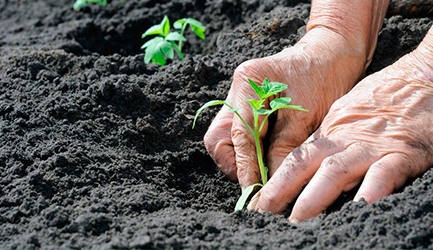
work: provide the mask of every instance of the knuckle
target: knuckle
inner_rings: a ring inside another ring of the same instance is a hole
[[[382,162],[373,165],[368,171],[370,175],[374,176],[374,182],[384,187],[392,185],[391,189],[394,189],[394,179],[396,175],[396,171],[392,168],[389,169],[386,163]]]
[[[267,190],[263,189],[259,192],[261,192],[259,204],[259,207],[264,207],[271,212],[277,214],[283,212],[284,210],[287,206],[290,200],[283,197],[277,192],[275,190],[265,189]]]
[[[206,148],[208,152],[213,152],[215,149],[218,142],[214,136],[214,135],[213,131],[208,130],[205,134],[203,138],[204,143]]]
[[[205,144],[211,142],[213,138],[213,134],[211,130],[208,130],[205,134],[203,138],[203,139],[205,143]]]
[[[412,173],[418,173],[419,168],[415,165],[413,163],[408,156],[400,155],[400,162],[391,163],[390,161],[383,161],[377,162],[368,170],[377,178],[384,182],[388,180],[396,180],[401,178],[399,177],[404,177],[404,179],[411,177],[415,177]]]
[[[267,205],[273,204],[280,200],[278,196],[277,197],[277,192],[270,191],[262,189],[261,191],[260,202]]]
[[[234,126],[231,131],[231,136],[235,147],[242,147],[247,146],[250,142],[249,136],[249,132],[239,126]]]
[[[240,64],[236,69],[234,73],[234,78],[237,77],[242,77],[247,75],[256,70],[257,63],[259,59],[251,59]]]
[[[413,178],[423,173],[425,168],[421,162],[425,161],[426,163],[425,155],[417,154],[413,155],[415,156],[410,156],[405,154],[401,154],[402,160],[401,166],[396,168],[396,167],[389,166],[389,168],[395,169],[396,175],[401,176],[403,176],[407,178]],[[415,160],[412,159],[417,159]]]
[[[298,168],[301,170],[306,170],[308,164],[305,163],[307,163],[309,158],[309,153],[308,148],[306,145],[302,145],[294,149],[287,159],[282,163],[290,168]]]
[[[343,175],[347,176],[351,176],[352,172],[348,166],[337,157],[333,156],[331,156],[324,159],[321,165],[321,171],[324,176],[332,180],[334,180]]]

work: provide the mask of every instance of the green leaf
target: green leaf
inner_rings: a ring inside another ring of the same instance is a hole
[[[187,40],[184,36],[177,32],[172,32],[168,34],[165,39],[169,41],[185,41]]]
[[[230,111],[235,112],[239,111],[241,108],[239,107],[235,108],[230,109]]]
[[[164,16],[162,23],[161,21],[162,31],[163,31],[162,36],[166,37],[169,34],[170,26],[169,20],[167,16]]]
[[[165,61],[164,55],[171,59],[174,57],[173,45],[169,42],[164,40],[164,38],[160,37],[155,37],[143,45],[142,48],[145,48],[145,56],[144,61],[146,64],[150,62],[151,59],[153,61],[151,62],[156,62],[163,66],[164,65],[166,64],[166,59]]]
[[[273,112],[279,109],[285,108],[290,109],[301,111],[308,112],[310,111],[303,108],[302,107],[302,106],[286,105],[284,106],[280,106],[277,108],[271,111],[273,111]]]
[[[289,97],[280,97],[282,98],[277,98],[272,101],[271,100],[270,106],[272,110],[276,109],[282,106],[284,106],[291,102],[291,98]]]
[[[154,63],[158,63],[162,66],[164,66],[166,63],[166,59],[165,61],[164,55],[161,50],[158,50],[157,52],[153,54],[152,61]]]
[[[285,84],[277,82],[268,82],[270,81],[266,78],[263,83],[263,87],[262,87],[264,94],[263,98],[265,99],[282,91],[288,88],[289,87]]]
[[[191,18],[188,18],[184,21],[189,24],[191,28],[195,33],[198,37],[204,40],[205,38],[204,31],[205,33],[206,28],[202,23],[195,19]]]
[[[199,21],[195,19],[191,18],[184,18],[176,21],[173,25],[173,27],[177,29],[182,30],[183,26],[189,24],[192,30],[199,38],[204,39],[205,39],[205,37],[204,33],[206,29],[206,27]]]
[[[168,58],[173,59],[174,55],[173,46],[170,42],[164,40],[156,44],[156,50],[158,51],[156,54],[156,56],[154,55],[153,59],[157,62],[162,65],[162,66],[166,64],[166,61],[164,57],[165,54]],[[160,52],[162,53],[157,53]]]
[[[261,86],[257,85],[255,82],[248,78],[248,81],[254,90],[258,95],[260,99],[264,99],[266,98],[263,98],[264,94],[263,90],[262,90]]]
[[[173,25],[174,28],[181,30],[183,25],[185,22],[185,18],[181,19],[180,19],[176,21]]]
[[[158,51],[157,46],[153,45],[151,46],[149,45],[146,49],[145,51],[144,62],[147,64],[151,61],[155,53]]]
[[[244,189],[242,193],[235,206],[235,210],[233,211],[239,211],[243,209],[248,198],[250,196],[254,189],[254,187],[258,186],[262,187],[264,186],[260,183],[256,183],[254,184],[253,184]]]
[[[142,39],[149,35],[159,35],[164,37],[167,36],[168,33],[170,28],[169,20],[167,16],[164,16],[164,17],[161,23],[159,24],[154,25],[148,29],[145,33],[142,34]]]
[[[196,114],[194,119],[192,128],[196,127],[195,126],[196,121],[200,113],[205,109],[209,107],[219,105],[223,105],[221,104],[228,106],[229,108],[233,108],[229,105],[231,105],[231,101],[229,100],[226,101],[222,100],[213,100],[206,103],[201,107],[197,110]]]
[[[160,48],[163,54],[167,56],[168,58],[173,59],[174,57],[174,51],[172,47],[170,46],[165,46]]]
[[[155,25],[151,26],[147,31],[146,29],[146,32],[142,34],[142,39],[149,35],[160,35],[164,32],[162,32],[162,28],[160,24]]]
[[[107,4],[107,0],[99,0],[98,4],[100,4],[102,6],[106,6]]]
[[[141,46],[141,49],[144,49],[148,47],[152,47],[156,46],[156,44],[164,40],[164,38],[162,37],[155,37],[151,39]]]
[[[204,30],[201,29],[193,26],[191,26],[191,27],[197,36],[202,39],[205,40],[205,37]]]
[[[183,19],[185,22],[193,27],[195,27],[199,28],[203,30],[207,29],[206,28],[201,22],[195,19],[191,18],[187,18]]]
[[[260,115],[265,115],[270,114],[275,110],[261,109],[259,110],[257,110],[256,113]]]
[[[297,110],[307,112],[308,112],[310,111],[303,108],[302,107],[302,106],[286,105],[287,106],[283,106],[279,108],[285,108]]]
[[[247,102],[250,103],[253,110],[254,111],[261,109],[263,106],[264,108],[263,103],[266,100],[260,100],[250,99],[246,99]]]
[[[73,6],[74,11],[75,10],[78,10],[84,7],[87,3],[87,1],[85,0],[76,0]]]

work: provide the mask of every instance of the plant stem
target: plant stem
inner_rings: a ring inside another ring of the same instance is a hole
[[[184,57],[183,59],[183,55],[180,48],[176,47],[176,49],[178,53],[180,61],[183,61]]]
[[[262,183],[264,186],[267,182],[267,172],[265,168],[263,159],[262,154],[260,143],[260,138],[259,140],[260,133],[256,133],[254,137],[255,137],[256,150],[258,159],[260,173],[262,181]]]
[[[174,43],[176,42],[170,41],[172,43],[173,47],[177,52],[179,56],[179,58],[182,62],[183,60],[183,55],[180,48]],[[180,40],[179,43],[181,42]]]
[[[182,27],[180,35],[181,34],[183,37],[185,30],[185,29],[187,26],[188,25],[187,22],[184,22]],[[179,45],[178,46],[180,52],[182,49],[182,42],[184,41],[179,41]]]
[[[87,0],[88,3],[93,3],[100,4],[102,6],[106,6],[107,4],[107,0]]]
[[[256,146],[256,150],[258,161],[260,173],[262,181],[262,183],[264,186],[267,182],[267,171],[266,171],[262,155],[261,147],[260,142],[260,135],[263,125],[265,122],[265,120],[263,120],[261,126],[258,125],[259,116],[255,111],[254,114],[254,118],[255,122],[254,127],[254,137]]]

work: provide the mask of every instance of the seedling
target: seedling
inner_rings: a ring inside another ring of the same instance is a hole
[[[253,184],[244,189],[235,207],[235,211],[242,210],[248,198],[256,186],[262,187],[268,182],[268,169],[264,164],[259,137],[269,116],[276,111],[283,108],[287,108],[302,111],[307,111],[300,106],[288,105],[291,101],[291,97],[284,97],[276,98],[269,103],[270,109],[265,109],[265,104],[266,99],[281,92],[287,88],[287,85],[277,82],[271,82],[267,79],[264,80],[261,86],[260,86],[248,78],[248,81],[259,97],[259,99],[248,99],[246,100],[250,105],[252,109],[254,117],[254,124],[252,128],[238,113],[239,107],[235,108],[231,106],[231,100],[213,100],[208,102],[198,109],[193,122],[193,129],[200,113],[206,108],[217,105],[225,105],[238,116],[254,137],[261,178],[261,182]],[[259,125],[259,116],[264,116],[264,117]]]
[[[106,6],[107,4],[107,0],[76,0],[73,6],[74,10],[78,10],[82,8],[89,3],[94,3],[98,4],[102,6]],[[124,0],[119,0],[122,2],[124,2]]]
[[[166,64],[166,57],[170,59],[174,59],[174,50],[178,53],[180,60],[183,60],[182,47],[183,42],[187,41],[184,35],[185,30],[188,25],[190,25],[192,31],[200,38],[204,40],[205,38],[204,31],[205,33],[206,27],[202,23],[195,19],[191,18],[185,18],[177,20],[173,25],[173,27],[180,30],[180,32],[170,32],[170,23],[168,18],[166,15],[160,24],[155,25],[149,28],[146,32],[142,34],[142,38],[151,35],[158,35],[145,43],[140,49],[145,49],[144,61],[147,65],[150,62],[158,63],[162,66]]]

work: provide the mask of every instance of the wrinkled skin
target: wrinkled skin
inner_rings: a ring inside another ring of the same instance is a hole
[[[271,135],[271,143],[267,151],[268,166],[272,175],[291,151],[305,141],[314,130],[318,127],[334,101],[349,91],[352,86],[359,80],[364,73],[364,61],[365,55],[358,53],[348,45],[347,41],[333,32],[324,28],[319,28],[311,31],[296,45],[273,56],[249,61],[238,67],[234,75],[232,86],[226,100],[233,100],[232,107],[242,107],[238,112],[247,121],[253,121],[250,105],[244,100],[250,98],[257,99],[257,95],[248,83],[247,77],[260,84],[266,76],[271,81],[286,83],[289,88],[281,95],[291,97],[293,105],[301,105],[310,112],[304,112],[285,109],[279,111]],[[261,181],[257,162],[254,139],[246,127],[237,116],[226,107],[223,107],[210,126],[205,136],[204,140],[208,151],[219,167],[233,180],[238,180],[242,188]],[[263,129],[262,139],[268,131],[268,126]],[[314,51],[323,51],[320,55]]]
[[[392,192],[403,185],[408,178],[416,176],[426,171],[433,163],[431,153],[433,149],[433,116],[431,112],[433,105],[433,68],[425,64],[419,55],[418,50],[387,68],[362,80],[352,91],[334,103],[319,129],[302,145],[292,152],[262,190],[254,196],[249,208],[276,213],[282,213],[288,203],[293,202],[299,194],[289,220],[297,222],[316,216],[334,202],[342,192],[350,190],[363,181],[355,197],[355,201],[363,198],[370,203]],[[305,190],[301,191],[306,184]]]
[[[256,95],[248,83],[247,77],[260,84],[266,77],[270,80],[285,83],[289,88],[280,95],[291,97],[294,105],[301,105],[310,111],[307,113],[283,109],[278,111],[275,124],[270,129],[266,125],[262,131],[261,140],[268,134],[271,143],[266,150],[266,163],[271,176],[291,151],[305,141],[308,137],[320,124],[333,102],[349,91],[364,75],[367,67],[371,60],[377,40],[377,35],[383,20],[389,0],[374,0],[370,1],[360,0],[347,1],[343,0],[313,0],[306,34],[296,45],[270,57],[251,60],[244,63],[236,69],[227,99],[233,101],[232,106],[241,108],[239,114],[252,126],[253,117],[249,104],[244,100],[250,98],[257,99]],[[216,163],[231,180],[238,181],[242,188],[260,182],[259,171],[254,139],[240,119],[231,112],[227,107],[223,107],[210,126],[205,136],[204,140],[207,150]]]
[[[295,205],[289,220],[297,222],[316,216],[333,203],[340,194],[353,188],[363,181],[354,200],[364,199],[371,203],[401,187],[407,179],[423,173],[433,164],[432,151],[433,139],[431,126],[433,119],[430,111],[433,104],[433,27],[416,50],[382,71],[363,79],[351,92],[345,95],[362,77],[370,61],[381,23],[388,1],[384,0],[361,1],[329,0],[314,0],[312,7],[312,12],[306,35],[298,44],[273,56],[246,62],[237,69],[227,99],[232,100],[234,107],[241,107],[240,113],[248,123],[253,120],[249,104],[243,100],[257,97],[246,80],[247,76],[256,82],[262,82],[266,76],[269,80],[286,83],[289,88],[281,95],[291,97],[294,105],[301,105],[310,111],[306,113],[290,110],[279,110],[273,127],[264,129],[261,139],[270,134],[270,145],[265,151],[271,179],[253,198],[247,208],[280,214],[296,198]],[[225,107],[218,114],[205,136],[205,144],[211,156],[222,170],[233,180],[237,180],[243,188],[260,181],[254,140],[240,120]]]

